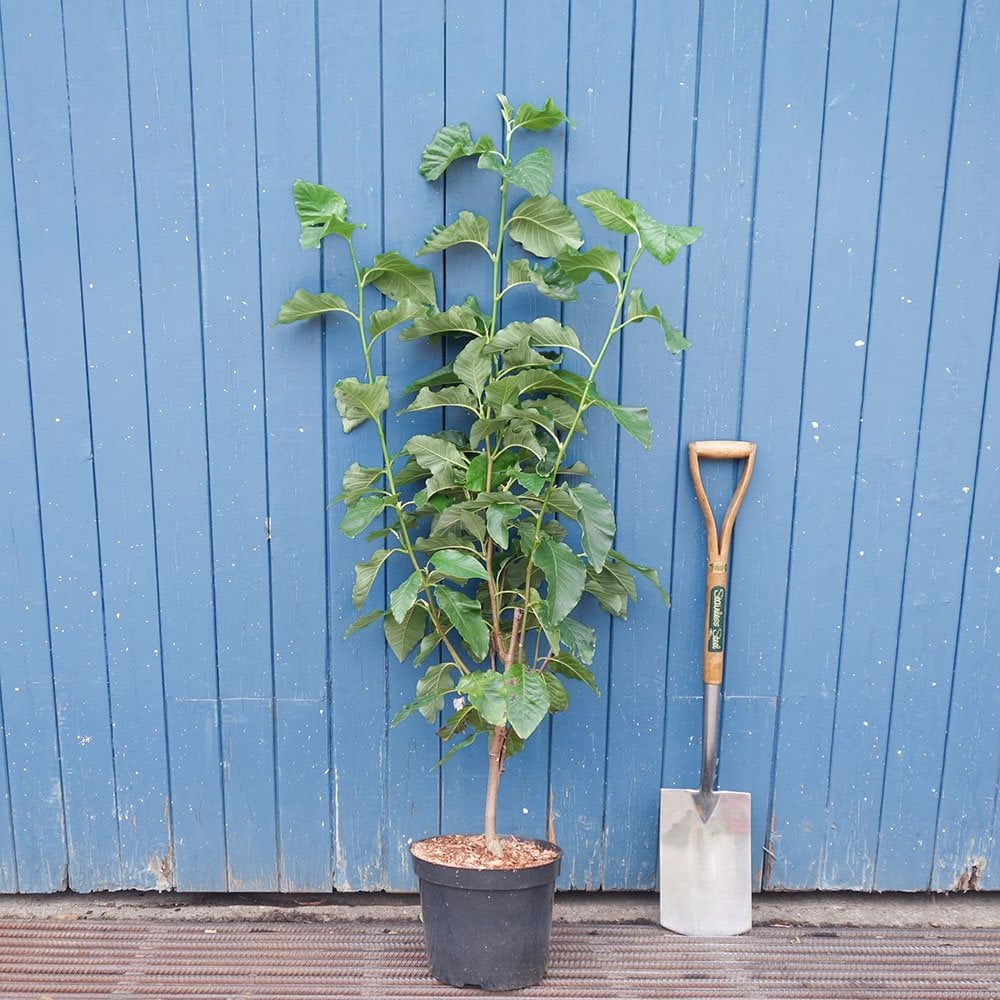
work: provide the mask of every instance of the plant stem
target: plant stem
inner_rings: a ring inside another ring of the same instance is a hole
[[[489,765],[486,794],[484,822],[484,835],[487,848],[493,854],[498,856],[503,852],[496,831],[496,813],[500,779],[503,769],[503,759],[507,733],[505,725],[494,726],[489,747]]]

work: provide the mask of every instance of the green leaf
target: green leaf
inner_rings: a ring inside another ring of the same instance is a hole
[[[470,704],[466,704],[464,698],[456,699],[461,705],[446,721],[442,727],[438,729],[437,734],[440,739],[444,741],[450,740],[470,726],[474,729],[474,735],[491,728],[483,721],[475,707]]]
[[[547,131],[564,122],[568,123],[571,127],[575,127],[574,123],[556,106],[550,96],[541,108],[536,107],[527,102],[520,104],[513,119],[513,128],[525,128],[531,131]]]
[[[408,321],[425,314],[425,310],[420,304],[404,298],[391,308],[378,310],[371,313],[369,324],[369,332],[372,341],[392,327],[400,323]]]
[[[612,562],[608,561],[600,572],[590,569],[587,574],[586,591],[594,596],[603,610],[617,618],[626,619],[629,596],[634,597],[635,592],[634,583],[629,575],[625,580]]]
[[[485,659],[489,650],[489,631],[483,619],[482,607],[478,601],[441,583],[434,590],[435,600],[464,641],[475,660],[480,661]]]
[[[652,431],[647,408],[643,407],[626,407],[606,400],[600,399],[596,402],[611,414],[620,427],[641,444],[647,451],[651,449],[652,439]]]
[[[513,346],[520,340],[525,340],[534,347],[549,348],[567,347],[576,350],[580,350],[580,343],[576,334],[570,327],[564,326],[554,319],[547,317],[540,317],[529,323],[514,321],[500,330],[491,342],[491,347],[503,349]]]
[[[456,376],[471,390],[475,397],[480,397],[493,372],[493,364],[490,356],[487,352],[486,342],[478,338],[469,342],[456,357],[453,363],[453,369]]]
[[[300,288],[280,306],[274,325],[288,324],[320,316],[330,312],[342,312],[353,316],[344,299],[339,296],[326,292],[314,294]]]
[[[547,585],[545,604],[548,621],[553,625],[557,625],[579,604],[587,579],[586,567],[566,544],[544,537],[540,541],[534,555],[535,564],[545,577]]]
[[[503,675],[491,670],[481,670],[463,676],[457,686],[458,692],[466,696],[471,704],[478,712],[484,722],[491,726],[504,725],[507,720],[507,699]]]
[[[303,249],[317,248],[326,235],[336,234],[348,239],[355,230],[365,226],[347,221],[348,205],[343,197],[325,186],[297,179],[293,187],[296,210],[301,224],[300,243]]]
[[[549,669],[555,673],[565,677],[583,682],[593,691],[595,695],[600,695],[593,673],[567,652],[561,652],[549,661]]]
[[[506,280],[508,288],[523,284],[531,284],[546,297],[558,301],[575,301],[578,297],[577,285],[569,279],[555,263],[544,269],[539,265],[533,264],[523,257],[509,261]]]
[[[438,762],[434,767],[439,767],[446,763],[455,753],[470,746],[480,734],[478,731],[474,731],[463,739],[458,743],[451,746],[446,753]]]
[[[522,202],[514,211],[509,222],[508,231],[511,237],[529,252],[541,258],[549,258],[568,248],[578,249],[583,241],[580,225],[567,207],[551,194],[543,197],[531,197]]]
[[[404,389],[404,393],[415,393],[424,388],[434,388],[442,386],[455,386],[459,381],[454,375],[451,362],[413,381]]]
[[[659,323],[664,333],[667,347],[675,354],[691,346],[691,342],[684,338],[682,333],[665,320],[658,306],[647,306],[643,298],[641,289],[633,289],[630,293],[626,316],[626,322],[640,322],[646,319],[652,319]]]
[[[401,624],[404,620],[406,615],[416,602],[423,584],[423,575],[415,569],[405,581],[393,590],[389,597],[390,609],[396,622]]]
[[[548,714],[550,705],[548,688],[539,671],[527,669],[521,664],[514,664],[503,674],[506,691],[507,716],[513,729],[522,739],[526,739],[533,733]]]
[[[580,516],[580,505],[569,488],[565,486],[560,486],[548,491],[545,498],[548,510],[568,517],[574,520],[578,520]]]
[[[368,527],[371,523],[383,510],[386,506],[386,498],[378,495],[364,495],[348,508],[339,526],[342,533],[350,538],[354,538]]]
[[[465,489],[473,493],[482,493],[488,489],[487,477],[489,465],[489,461],[486,453],[480,453],[473,457],[466,471],[465,480]]]
[[[436,391],[426,388],[421,389],[412,403],[400,412],[412,412],[447,406],[455,406],[465,408],[475,412],[475,398],[467,387],[452,385]]]
[[[540,147],[525,155],[507,170],[508,181],[525,190],[530,194],[539,197],[547,194],[554,178],[554,167],[552,157],[548,149]]]
[[[549,711],[553,713],[567,710],[569,704],[569,695],[565,687],[555,674],[550,672],[546,672],[541,675],[546,685],[549,703]]]
[[[468,460],[451,442],[438,437],[427,435],[416,435],[403,445],[403,451],[411,455],[420,466],[435,475],[445,469],[460,468],[464,470],[468,464]]]
[[[480,246],[489,253],[489,224],[487,219],[467,211],[461,211],[456,221],[447,226],[436,226],[425,240],[423,246],[416,252],[417,256],[440,251],[459,244],[468,243]]]
[[[352,590],[352,603],[356,610],[362,608],[368,596],[372,586],[383,564],[397,549],[378,549],[366,560],[355,565],[355,583]]]
[[[610,284],[617,284],[620,279],[622,264],[618,254],[604,247],[594,246],[583,252],[571,249],[566,250],[556,255],[555,262],[570,280],[578,284],[586,280],[591,274],[596,273]]]
[[[560,623],[559,628],[562,640],[582,663],[591,664],[594,658],[596,645],[596,634],[594,628],[568,617]]]
[[[467,307],[455,305],[443,312],[437,312],[417,318],[411,326],[403,330],[400,335],[400,340],[409,341],[447,334],[463,334],[477,338],[481,333],[475,312]]]
[[[372,285],[389,298],[398,302],[408,298],[419,304],[435,305],[436,295],[433,274],[428,270],[417,266],[395,251],[377,255],[371,267],[365,270],[362,277],[362,286]]]
[[[347,628],[343,634],[343,638],[345,639],[376,621],[385,618],[386,614],[384,610],[378,609],[358,618]]]
[[[432,665],[417,683],[415,700],[404,707],[392,720],[391,726],[395,726],[417,710],[429,722],[433,724],[442,708],[445,695],[456,689],[452,675],[455,664],[450,662]]]
[[[369,419],[376,420],[389,406],[388,380],[386,376],[378,375],[373,383],[363,383],[354,378],[346,378],[337,382],[333,390],[344,431],[349,432]]]
[[[450,549],[443,549],[434,553],[429,560],[437,571],[446,576],[464,581],[471,579],[489,580],[488,575],[480,561],[469,553]]]
[[[378,480],[383,476],[384,470],[380,467],[363,467],[355,461],[345,471],[342,481],[342,492],[334,499],[345,502],[348,507],[352,505]]]
[[[653,585],[661,597],[666,607],[670,607],[671,603],[669,595],[660,583],[657,571],[653,568],[641,565],[631,561],[619,552],[613,550],[610,554],[613,559],[623,564],[642,576]]]
[[[461,531],[480,542],[484,541],[486,534],[486,527],[484,519],[477,513],[466,508],[461,504],[455,504],[440,513],[435,522],[435,533],[453,530]]]
[[[384,618],[384,631],[386,639],[389,645],[399,662],[403,662],[412,650],[418,644],[425,634],[427,622],[427,614],[423,607],[415,604],[406,614],[400,623],[391,613]]]
[[[419,168],[420,175],[428,182],[440,177],[450,164],[463,157],[473,155],[475,144],[472,139],[471,132],[467,124],[463,123],[456,126],[445,126],[437,131],[429,143],[422,151]]]
[[[614,513],[607,499],[594,487],[588,483],[581,483],[569,491],[580,506],[579,520],[582,530],[582,541],[584,550],[590,562],[597,570],[601,570],[610,551],[616,529]]]
[[[695,242],[702,233],[701,227],[675,227],[667,226],[650,217],[640,205],[634,205],[634,214],[639,234],[643,247],[657,260],[662,264],[670,264],[679,250]]]
[[[577,196],[578,203],[590,210],[602,227],[621,234],[638,233],[635,217],[636,203],[619,196],[611,189],[596,189]]]

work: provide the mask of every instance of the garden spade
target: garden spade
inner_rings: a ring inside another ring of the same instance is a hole
[[[736,441],[710,441],[689,443],[689,465],[695,493],[706,523],[708,549],[702,674],[704,686],[701,780],[698,789],[660,789],[659,854],[660,921],[663,926],[678,933],[702,936],[735,935],[751,929],[750,793],[714,790],[718,747],[720,693],[723,671],[728,583],[728,562],[735,519],[747,490],[754,463],[756,444]],[[703,485],[699,462],[703,459],[745,461],[742,473],[724,516],[720,532]]]

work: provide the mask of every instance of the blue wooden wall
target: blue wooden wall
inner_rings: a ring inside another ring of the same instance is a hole
[[[544,835],[550,813],[566,855],[564,886],[613,889],[654,886],[658,787],[694,784],[698,767],[703,530],[685,469],[688,439],[738,436],[760,442],[758,467],[737,530],[720,785],[752,791],[755,865],[764,888],[941,889],[1000,886],[1000,849],[993,846],[1000,766],[1000,401],[994,356],[1000,247],[1000,5],[956,0],[346,0],[0,1],[0,892],[139,887],[217,890],[409,889],[408,839],[478,825],[485,760],[470,756],[434,772],[439,746],[420,718],[386,729],[414,682],[371,629],[345,641],[352,563],[365,549],[336,532],[339,472],[371,445],[362,435],[341,436],[329,388],[352,368],[337,337],[314,328],[269,329],[277,305],[297,286],[338,288],[346,261],[299,250],[289,188],[296,177],[323,180],[349,198],[368,258],[387,244],[410,248],[464,206],[453,186],[425,184],[414,169],[419,149],[444,121],[495,130],[497,90],[517,101],[553,97],[579,125],[551,139],[560,191],[612,186],[672,223],[703,225],[705,237],[667,272],[649,268],[640,281],[695,343],[682,360],[667,356],[657,338],[628,337],[603,387],[651,410],[656,436],[651,456],[603,424],[584,446],[616,504],[621,547],[660,567],[675,599],[668,615],[649,593],[627,623],[598,623],[600,701],[585,696],[507,770],[501,808],[507,830]],[[384,360],[394,385],[405,382],[412,349],[389,339]],[[593,335],[589,289],[565,320]],[[458,260],[439,276],[454,299],[466,277]]]

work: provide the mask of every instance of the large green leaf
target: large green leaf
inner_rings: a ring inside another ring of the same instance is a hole
[[[594,246],[583,252],[571,249],[567,249],[556,255],[555,262],[570,280],[578,284],[586,280],[594,272],[604,279],[606,283],[615,284],[619,282],[622,263],[618,254],[604,247]]]
[[[477,398],[481,395],[493,372],[493,364],[487,349],[485,341],[477,338],[469,342],[456,357],[453,363],[453,371],[463,384],[467,386]]]
[[[671,601],[668,593],[661,584],[656,569],[633,562],[619,552],[613,550],[610,554],[613,559],[623,564],[642,576],[655,588],[664,602],[665,606],[670,607]]]
[[[304,249],[317,248],[326,235],[336,234],[348,239],[356,229],[365,227],[361,224],[356,224],[347,220],[348,205],[343,197],[325,186],[297,179],[293,187],[296,210],[301,224],[300,244]]]
[[[523,664],[514,664],[503,674],[506,693],[507,716],[514,731],[523,739],[527,739],[537,728],[549,712],[550,703],[548,687],[538,671],[525,668]]]
[[[484,661],[489,651],[489,630],[483,618],[483,611],[480,602],[444,584],[438,584],[434,590],[434,596],[438,606],[442,609],[465,643],[476,661]]]
[[[534,347],[549,348],[567,347],[576,350],[580,349],[580,342],[575,332],[570,328],[549,317],[540,317],[529,323],[517,321],[509,324],[500,330],[491,342],[491,349],[506,349],[514,346],[520,341],[526,341]]]
[[[553,182],[554,168],[552,157],[548,149],[540,147],[525,155],[510,167],[507,172],[507,180],[531,194],[538,197],[546,195]]]
[[[523,258],[517,258],[509,262],[506,281],[508,288],[524,284],[531,284],[540,292],[547,297],[557,301],[575,301],[578,297],[577,285],[568,278],[555,263],[544,268]]]
[[[419,167],[420,174],[428,181],[437,179],[451,163],[463,157],[471,155],[475,147],[468,124],[463,123],[458,125],[447,125],[438,130],[422,152]]]
[[[452,386],[458,384],[458,379],[454,375],[451,362],[414,380],[404,389],[404,393],[415,393],[424,388],[436,388],[442,386]]]
[[[554,103],[551,97],[546,99],[543,106],[539,108],[527,102],[520,104],[513,118],[513,126],[517,128],[522,127],[532,131],[547,131],[564,122],[573,127],[573,123]]]
[[[434,278],[431,272],[412,263],[395,251],[377,255],[371,267],[365,270],[362,277],[362,286],[372,285],[389,298],[397,302],[408,299],[420,304],[434,305],[436,301]]]
[[[372,341],[392,327],[400,323],[408,321],[425,314],[425,308],[412,300],[404,298],[391,308],[372,311],[369,321],[369,332]]]
[[[386,612],[381,609],[377,609],[358,618],[347,628],[343,634],[343,638],[345,639],[378,620],[386,618]]]
[[[481,542],[486,538],[486,524],[484,518],[474,511],[467,508],[462,504],[455,504],[440,513],[434,523],[434,533],[450,531],[461,532]]]
[[[626,316],[627,322],[640,322],[646,319],[652,319],[660,325],[664,333],[666,345],[671,352],[676,354],[691,346],[691,342],[685,338],[681,332],[664,319],[659,306],[647,306],[643,298],[641,289],[633,289],[630,293]]]
[[[451,469],[460,468],[464,470],[468,464],[467,458],[451,442],[438,437],[427,435],[414,435],[403,447],[404,451],[412,456],[419,465],[435,475],[446,468]]]
[[[467,211],[461,211],[456,221],[447,226],[437,226],[425,240],[423,246],[416,252],[417,256],[440,251],[462,243],[469,243],[477,245],[489,252],[489,224],[487,219]]]
[[[437,312],[417,318],[411,326],[400,332],[400,339],[406,341],[446,334],[465,334],[476,338],[481,332],[476,312],[465,306],[456,305],[443,312]]]
[[[390,609],[396,622],[401,624],[410,610],[415,604],[423,585],[423,575],[415,569],[403,582],[392,591],[389,598]]]
[[[542,258],[549,258],[568,248],[578,249],[584,241],[579,224],[568,208],[551,194],[543,197],[530,197],[517,206],[511,217],[508,228],[510,236],[530,253]]]
[[[549,711],[554,713],[567,710],[569,704],[569,695],[565,687],[555,674],[551,672],[546,672],[541,675],[546,685],[549,702]]]
[[[547,619],[552,626],[558,625],[579,603],[587,580],[586,566],[567,545],[544,536],[540,541],[534,555],[535,564],[545,577],[547,586],[545,601]]]
[[[447,406],[456,406],[476,412],[475,406],[476,400],[469,388],[464,385],[451,385],[436,391],[428,388],[422,388],[412,403],[401,412],[418,411]]]
[[[577,196],[578,203],[590,210],[602,227],[621,234],[638,233],[635,217],[636,203],[619,196],[611,189],[596,189]]]
[[[387,502],[385,497],[377,495],[363,495],[348,508],[339,526],[342,533],[351,538],[355,537],[367,528],[386,506]]]
[[[446,576],[464,581],[470,579],[489,580],[488,575],[481,562],[470,553],[451,549],[445,549],[435,552],[429,560],[436,570]]]
[[[333,389],[344,432],[349,432],[369,419],[376,420],[389,406],[388,380],[386,376],[378,375],[373,383],[363,383],[354,378],[348,378],[338,381]]]
[[[647,408],[643,407],[627,407],[599,398],[598,404],[610,413],[621,428],[641,444],[646,450],[650,450],[652,442],[652,430]]]
[[[420,642],[426,632],[427,614],[423,607],[415,604],[405,615],[402,622],[398,622],[392,614],[386,615],[384,619],[384,631],[388,644],[399,661],[403,662],[416,645]]]
[[[641,206],[634,205],[634,214],[639,234],[644,248],[657,260],[663,264],[671,263],[679,249],[694,243],[702,233],[701,227],[671,227],[659,222],[651,217]]]
[[[482,493],[488,489],[487,477],[489,470],[489,459],[486,453],[479,453],[472,458],[466,471],[465,478],[465,489],[472,493]]]
[[[393,552],[400,551],[393,549],[378,549],[366,560],[355,565],[355,581],[352,591],[352,602],[355,609],[360,609],[364,604],[381,567]]]
[[[486,511],[486,522],[488,533],[502,550],[507,550],[509,543],[509,525],[522,514],[522,509],[519,505],[507,503],[492,504]]]
[[[397,713],[391,722],[394,727],[417,710],[430,723],[434,723],[443,706],[445,695],[455,690],[455,685],[452,672],[456,664],[450,663],[433,664],[416,684],[416,698]]]
[[[288,324],[320,316],[330,312],[341,312],[354,316],[344,299],[339,296],[326,292],[315,294],[300,288],[281,305],[274,324]]]
[[[574,619],[567,617],[560,623],[559,628],[562,640],[581,662],[585,664],[593,663],[596,645],[596,633],[594,628],[586,625]]]
[[[620,571],[624,567],[618,567],[619,572],[611,561],[607,561],[600,572],[590,568],[587,573],[586,591],[594,596],[603,610],[615,617],[626,620],[629,598],[635,596],[634,582],[630,576],[623,577]]]
[[[580,506],[579,519],[582,530],[582,541],[584,550],[591,564],[598,570],[602,569],[611,548],[616,528],[614,513],[608,501],[595,487],[588,483],[581,483],[569,491]]]
[[[483,670],[473,672],[462,677],[457,686],[458,692],[466,696],[471,704],[478,712],[483,721],[491,726],[504,725],[507,720],[507,701],[504,676],[492,670]]]
[[[567,652],[560,652],[549,661],[549,669],[565,677],[583,682],[599,697],[600,693],[593,673]]]

